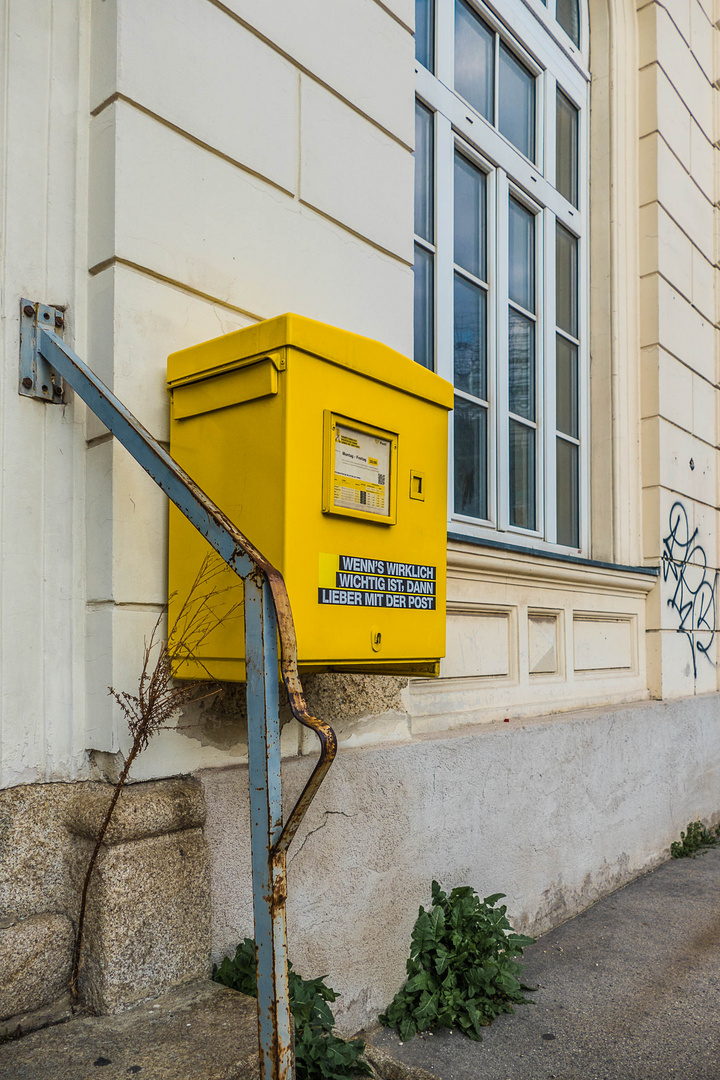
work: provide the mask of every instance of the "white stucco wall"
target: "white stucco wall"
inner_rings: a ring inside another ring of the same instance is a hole
[[[18,396],[19,306],[20,297],[68,307],[67,334],[83,349],[85,338],[85,250],[87,191],[87,131],[81,120],[88,59],[88,24],[82,0],[53,5],[49,0],[0,3],[0,82],[3,105],[0,114],[0,301],[2,368],[0,384],[0,786],[51,778],[74,778],[84,766],[84,589],[85,565],[83,414],[73,407],[48,406]]]
[[[671,570],[648,603],[648,676],[653,695],[669,698],[718,689],[718,640],[699,633],[696,639],[710,650],[690,652],[687,639],[676,631],[682,622],[693,630],[702,618],[702,595],[714,588],[718,565],[718,353],[717,186],[718,150],[717,29],[711,4],[698,0],[681,0],[673,4],[638,3],[640,163],[640,273],[641,277],[643,553],[647,559],[659,560],[666,556],[695,565],[684,570],[687,588],[677,591],[678,575]],[[700,589],[704,572],[707,583],[697,605],[692,595]],[[671,520],[672,506],[682,504]]]
[[[691,819],[717,817],[720,778],[720,698],[711,695],[678,702],[651,702],[535,721],[514,721],[458,730],[452,735],[428,736],[411,744],[341,750],[289,853],[288,948],[293,965],[306,977],[329,973],[328,983],[343,994],[335,1008],[345,1030],[352,1031],[373,1020],[404,981],[411,931],[420,904],[428,906],[433,877],[445,888],[471,884],[481,896],[503,891],[514,926],[537,935],[669,856],[669,846]],[[206,832],[212,857],[213,950],[217,958],[252,932],[247,771],[242,768],[200,772],[208,808]],[[288,760],[283,774],[288,804],[299,792],[308,773],[309,761]]]

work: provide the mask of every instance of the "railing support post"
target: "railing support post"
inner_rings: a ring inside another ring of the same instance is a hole
[[[270,587],[265,576],[258,572],[245,578],[244,616],[245,622],[248,732],[254,922],[257,953],[257,978],[260,1052],[260,1074],[263,1080],[292,1080],[293,1066],[291,1049],[285,912],[286,888],[285,852],[274,851],[282,831],[281,768],[277,639],[277,623]]]

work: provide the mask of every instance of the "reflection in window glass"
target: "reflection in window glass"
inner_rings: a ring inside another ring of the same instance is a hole
[[[533,214],[511,198],[509,202],[509,291],[510,299],[530,312],[535,312],[535,247],[534,243],[535,219]]]
[[[487,433],[487,414],[486,409],[456,396],[454,412],[454,509],[456,513],[480,519],[487,519],[487,468],[486,455]]]
[[[456,273],[454,293],[454,383],[457,388],[483,400],[487,400],[486,376],[486,292]]]
[[[556,426],[557,430],[574,438],[578,437],[577,363],[578,357],[578,348],[561,335],[557,334],[556,358]]]
[[[433,242],[434,236],[433,192],[434,184],[433,153],[433,113],[416,101],[415,121],[415,233],[429,242]]]
[[[501,42],[499,59],[498,126],[501,133],[529,159],[534,160],[535,106],[535,77]]]
[[[510,420],[509,429],[509,468],[510,522],[513,526],[529,530],[536,530],[535,496],[535,430],[525,426],[514,420]]]
[[[434,0],[415,0],[415,53],[417,61],[429,70],[434,73]]]
[[[432,370],[434,366],[434,318],[433,255],[417,243],[415,249],[414,280],[414,358],[419,364]]]
[[[579,502],[578,463],[579,449],[577,445],[558,437],[557,441],[557,475],[556,479],[557,501],[557,543],[579,549]]]
[[[509,308],[509,407],[511,412],[534,421],[535,417],[535,323],[512,308]]]
[[[579,48],[580,35],[579,18],[579,7],[578,0],[557,0],[556,11],[556,18],[558,22],[574,43]]]
[[[456,153],[455,158],[454,191],[454,259],[455,263],[482,280],[486,280],[486,252],[485,229],[486,178],[484,173],[470,164],[465,157]]]
[[[557,325],[571,335],[577,338],[578,332],[577,297],[578,289],[577,239],[567,230],[558,223],[556,233],[556,274],[557,292],[556,301]]]
[[[556,189],[573,205],[578,206],[578,111],[562,91],[557,89],[556,116]]]
[[[494,34],[479,18],[463,0],[456,0],[455,11],[455,89],[483,116],[493,123],[494,103]]]

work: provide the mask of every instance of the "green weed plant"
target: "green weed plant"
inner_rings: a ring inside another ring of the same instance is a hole
[[[688,824],[686,832],[681,831],[681,839],[671,844],[671,858],[695,857],[697,853],[719,845],[720,841],[720,824],[709,830],[698,820]]]
[[[346,1041],[334,1034],[335,1019],[327,1002],[334,1002],[339,995],[325,983],[325,977],[305,980],[293,970],[289,962],[289,1004],[295,1023],[295,1073],[297,1080],[350,1080],[360,1074],[371,1074],[371,1069],[362,1058],[366,1044],[360,1039]],[[255,941],[246,937],[237,947],[234,958],[226,958],[213,971],[214,980],[252,997],[257,997]]]
[[[427,911],[421,906],[412,934],[410,957],[407,963],[408,980],[378,1020],[386,1026],[395,1027],[403,1043],[417,1033],[437,1027],[457,1028],[473,1040],[481,1041],[481,1029],[503,1012],[513,1012],[513,1005],[528,1002],[521,991],[533,989],[520,983],[521,966],[516,959],[534,939],[514,932],[506,916],[506,905],[495,906],[505,894],[494,894],[481,900],[471,887],[455,888],[448,896],[434,880],[432,886],[432,909]]]

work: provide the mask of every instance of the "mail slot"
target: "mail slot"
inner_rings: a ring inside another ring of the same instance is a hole
[[[346,671],[435,675],[445,651],[447,428],[453,400],[451,384],[383,344],[298,315],[286,314],[170,355],[167,380],[171,396],[171,454],[285,578],[294,616],[300,671]],[[245,681],[242,584],[230,570],[219,568],[205,587],[207,602],[219,621],[213,630],[192,646],[193,657],[178,662],[177,677]],[[177,617],[211,548],[175,507],[170,507],[169,541],[170,622]]]

